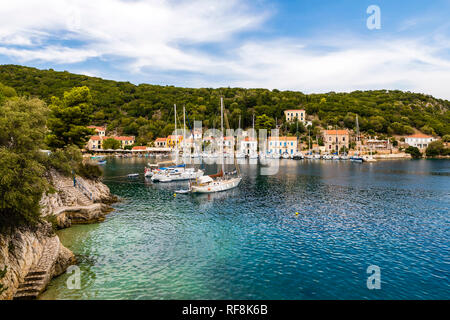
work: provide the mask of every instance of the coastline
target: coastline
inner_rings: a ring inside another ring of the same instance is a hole
[[[7,267],[6,275],[0,281],[5,289],[0,295],[0,300],[23,299],[34,299],[45,290],[51,280],[65,272],[69,266],[77,263],[75,255],[61,243],[60,239],[55,233],[55,229],[67,228],[74,224],[85,224],[101,222],[109,212],[114,211],[110,204],[118,201],[117,197],[111,194],[109,188],[102,182],[75,177],[79,186],[74,186],[73,178],[64,176],[54,171],[50,171],[47,178],[54,188],[53,193],[44,193],[40,202],[42,222],[34,228],[19,228],[0,235],[0,265]]]

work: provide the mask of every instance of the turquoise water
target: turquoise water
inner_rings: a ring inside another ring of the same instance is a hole
[[[178,194],[175,198],[173,192],[186,184],[147,184],[142,177],[132,180],[122,177],[129,173],[142,172],[147,159],[110,159],[105,167],[105,181],[113,193],[124,199],[103,223],[77,226],[60,231],[59,235],[64,244],[79,256],[81,271],[81,290],[69,290],[66,286],[67,274],[54,280],[41,298],[46,299],[450,299],[449,274],[450,160],[395,161],[360,164],[348,162],[281,160],[279,174],[272,176],[261,176],[257,165],[241,165],[244,177],[239,188],[222,193],[207,195]],[[378,265],[381,270],[381,290],[368,290],[366,284],[368,275],[366,270],[369,265]]]

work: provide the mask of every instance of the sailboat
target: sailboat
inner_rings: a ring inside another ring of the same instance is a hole
[[[178,157],[179,155],[178,144],[176,108],[176,104],[174,105],[175,119],[175,156],[176,158],[175,163],[176,167],[167,168],[166,170],[155,173],[152,174],[151,180],[154,182],[163,182],[182,181],[196,179],[203,176],[204,172],[202,170],[193,168],[186,168],[185,164],[178,165]]]
[[[223,97],[221,97],[221,118],[222,140],[220,144],[220,150],[221,170],[217,174],[211,175],[202,176],[198,178],[190,183],[190,188],[191,192],[198,193],[212,193],[216,192],[225,191],[237,187],[240,183],[242,179],[240,172],[239,166],[237,163],[236,157],[234,157],[234,161],[235,169],[233,172],[225,172],[224,156],[223,145],[223,134],[224,130],[223,126],[224,114],[224,110]],[[227,125],[228,127],[228,120]]]
[[[249,153],[249,159],[258,159],[258,153],[255,151],[253,151]],[[255,133],[255,116],[253,113],[253,118],[252,125],[253,131],[251,132]]]
[[[361,142],[359,128],[358,116],[356,116],[356,127],[358,139],[359,143],[360,142],[359,146],[359,150],[358,154],[351,157],[350,156],[350,160],[354,162],[359,162],[361,163],[365,160],[360,156],[361,150]]]

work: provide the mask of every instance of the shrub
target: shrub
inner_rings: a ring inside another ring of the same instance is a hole
[[[78,169],[78,174],[83,177],[89,179],[97,180],[102,176],[102,172],[98,165],[88,164],[90,163],[84,163],[86,164],[81,164]]]
[[[432,157],[442,155],[444,155],[445,151],[445,149],[444,145],[442,141],[432,141],[428,146],[426,150],[426,154],[428,157]]]
[[[417,147],[410,146],[404,151],[407,153],[411,154],[411,155],[413,159],[417,159],[422,157],[422,153],[420,151]]]

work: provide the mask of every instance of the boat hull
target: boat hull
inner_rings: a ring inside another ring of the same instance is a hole
[[[243,178],[239,177],[238,178],[234,178],[226,180],[222,180],[217,182],[214,182],[204,186],[198,186],[192,185],[191,188],[191,192],[196,193],[211,193],[224,191],[232,189],[238,186]]]

